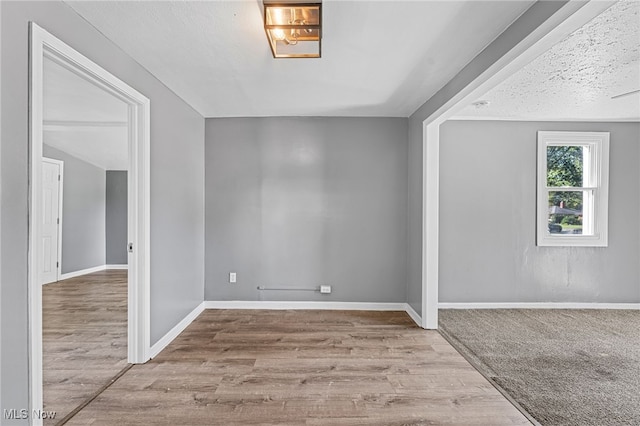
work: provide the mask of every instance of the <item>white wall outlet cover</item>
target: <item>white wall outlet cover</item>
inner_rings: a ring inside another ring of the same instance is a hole
[[[320,288],[320,292],[324,294],[328,294],[331,293],[331,286],[327,285],[321,285]]]
[[[235,272],[231,272],[229,275],[229,282],[232,283],[236,283],[236,281],[237,277]]]

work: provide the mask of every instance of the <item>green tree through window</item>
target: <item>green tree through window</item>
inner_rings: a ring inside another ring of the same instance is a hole
[[[583,187],[583,146],[547,146],[547,186],[556,188],[571,187]],[[579,211],[582,211],[583,196],[581,192],[571,191],[554,191],[549,193],[549,206],[557,206]]]

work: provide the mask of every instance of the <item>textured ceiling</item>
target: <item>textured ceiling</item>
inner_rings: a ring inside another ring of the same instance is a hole
[[[489,101],[490,105],[478,108],[470,104],[455,115],[454,119],[570,120],[613,121],[640,121],[640,93],[634,93],[612,99],[612,97],[640,89],[640,1],[620,1],[605,11],[484,95],[480,98]]]
[[[112,95],[93,85],[48,58],[44,60],[44,104],[43,108],[44,120],[44,143],[106,170],[126,170],[128,166],[127,133],[128,108],[126,104]]]
[[[323,1],[323,57],[319,59],[273,59],[263,28],[261,0],[243,1],[148,1],[122,2],[114,1],[66,2],[77,12],[158,78],[205,117],[329,115],[342,116],[408,116],[436,92],[531,5],[534,1]]]

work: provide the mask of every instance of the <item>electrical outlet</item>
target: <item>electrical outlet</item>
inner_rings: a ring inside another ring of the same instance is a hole
[[[320,293],[325,294],[330,294],[332,290],[330,285],[321,285],[320,288]]]
[[[229,282],[232,283],[236,283],[237,277],[235,272],[231,272],[230,274],[229,272]]]

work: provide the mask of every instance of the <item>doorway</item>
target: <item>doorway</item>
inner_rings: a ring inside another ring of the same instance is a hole
[[[505,53],[490,66],[472,80],[466,82],[453,97],[442,100],[441,104],[435,105],[434,111],[422,122],[423,155],[422,167],[422,299],[421,326],[426,329],[438,329],[439,281],[439,209],[440,125],[463,108],[476,100],[490,89],[504,81],[538,56],[614,4],[615,0],[591,1],[583,4],[577,2],[569,4],[543,23],[525,39]],[[458,80],[469,78],[468,74],[459,79],[460,74],[449,83],[453,87],[462,83]],[[476,61],[483,62],[480,54],[467,67]]]
[[[30,23],[30,124],[29,153],[30,157],[29,178],[29,261],[28,278],[29,300],[29,340],[30,410],[43,410],[42,293],[43,274],[41,268],[43,261],[42,239],[43,235],[42,217],[44,205],[41,195],[43,191],[43,133],[45,124],[43,113],[44,83],[44,59],[52,61],[126,104],[127,112],[126,124],[128,160],[127,199],[128,203],[127,224],[128,245],[127,312],[127,362],[132,363],[144,363],[149,359],[150,347],[149,307],[150,303],[150,261],[149,257],[150,237],[149,168],[150,100],[34,23]]]

